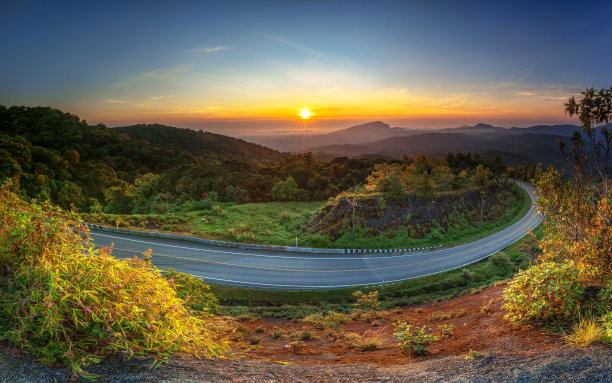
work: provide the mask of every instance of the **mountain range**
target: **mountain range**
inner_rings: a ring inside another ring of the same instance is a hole
[[[394,158],[417,154],[437,156],[452,152],[474,152],[489,157],[498,155],[512,164],[554,163],[562,159],[556,140],[561,139],[567,141],[580,126],[573,125],[538,125],[526,128],[503,128],[481,123],[471,126],[433,130],[429,129],[395,128],[383,122],[377,121],[318,135],[295,135],[276,137],[262,137],[253,141],[282,151],[311,152],[320,159],[328,159],[340,156],[356,157],[377,155]]]

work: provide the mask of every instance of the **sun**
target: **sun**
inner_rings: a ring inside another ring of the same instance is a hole
[[[300,113],[300,115],[303,119],[307,119],[311,116],[311,112],[307,109],[302,109]]]

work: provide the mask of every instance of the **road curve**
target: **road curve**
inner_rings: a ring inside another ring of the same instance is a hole
[[[97,247],[114,245],[113,256],[125,258],[140,255],[148,249],[152,249],[151,261],[159,268],[171,267],[178,271],[189,273],[215,284],[270,289],[289,289],[296,290],[336,288],[392,282],[425,276],[465,266],[483,259],[517,241],[540,223],[541,219],[535,209],[535,197],[533,186],[521,183],[521,187],[526,190],[532,201],[529,212],[513,225],[480,240],[453,247],[424,252],[372,254],[329,254],[278,252],[227,248],[169,239],[136,236],[92,230],[90,236]]]

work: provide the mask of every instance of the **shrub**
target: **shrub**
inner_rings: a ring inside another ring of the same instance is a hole
[[[413,356],[425,355],[429,353],[427,346],[432,343],[440,340],[440,337],[432,333],[432,329],[426,329],[425,325],[421,329],[417,329],[416,327],[405,322],[397,322],[393,324],[397,328],[393,336],[400,340],[399,346],[400,350]]]
[[[164,276],[175,289],[177,293],[178,297],[185,300],[185,304],[192,309],[212,314],[216,313],[218,306],[218,300],[210,291],[210,287],[201,280],[201,279],[189,274],[175,271],[171,268],[164,270]]]
[[[378,298],[378,291],[372,291],[366,294],[359,290],[353,293],[353,295],[357,300],[354,305],[354,312],[359,316],[363,315],[368,318],[372,318],[377,317],[376,313],[378,309],[380,304]]]
[[[299,340],[296,340],[290,343],[286,346],[291,352],[296,353],[298,352],[305,347],[305,343],[304,342]]]
[[[339,328],[341,324],[345,323],[348,319],[348,316],[344,314],[331,311],[326,314],[321,313],[317,313],[309,315],[303,319],[304,322],[312,324],[315,328],[320,329],[324,329],[328,327]]]
[[[60,361],[71,367],[75,373],[84,374],[83,367],[100,361],[102,356],[111,353],[150,355],[162,360],[176,352],[207,356],[218,354],[225,348],[225,343],[218,341],[205,319],[192,316],[173,287],[148,260],[148,254],[142,259],[119,260],[112,257],[109,250],[95,250],[90,242],[82,239],[81,222],[51,205],[25,204],[3,186],[0,190],[0,321],[4,324],[0,329],[0,336],[28,350],[42,361],[48,363]]]
[[[540,322],[557,318],[566,318],[575,314],[577,306],[584,295],[586,288],[581,278],[589,271],[580,268],[573,260],[565,263],[545,262],[524,271],[519,272],[504,291],[503,298],[505,302],[503,306],[507,311],[506,316],[511,321],[524,323],[529,322]]]
[[[270,332],[270,337],[274,339],[278,339],[282,338],[284,334],[283,330],[279,329],[278,327],[274,327]]]

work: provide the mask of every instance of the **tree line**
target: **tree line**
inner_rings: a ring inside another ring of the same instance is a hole
[[[140,125],[118,128],[109,128],[101,124],[91,125],[77,116],[47,107],[8,107],[0,106],[0,180],[11,179],[15,190],[24,197],[41,201],[49,200],[64,208],[85,212],[103,212],[119,214],[144,214],[205,208],[216,201],[242,203],[252,202],[325,200],[357,186],[365,184],[381,191],[428,193],[440,189],[458,189],[477,178],[490,178],[495,174],[527,179],[536,170],[532,167],[508,167],[498,158],[487,160],[476,154],[449,154],[437,160],[421,156],[405,157],[401,161],[339,157],[330,161],[317,161],[311,153],[295,154],[280,153],[265,147],[221,135],[159,125]],[[385,179],[396,177],[388,171],[395,168],[412,169],[413,179],[409,180],[404,176],[400,189],[393,189],[392,182],[385,187]]]

